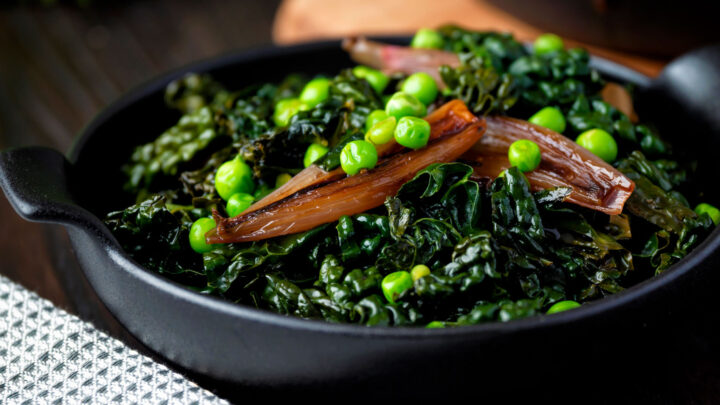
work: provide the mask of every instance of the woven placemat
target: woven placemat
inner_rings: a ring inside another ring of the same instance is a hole
[[[96,329],[90,324],[56,307],[51,303],[0,275],[0,404],[85,403],[131,403],[156,404],[171,403],[194,404],[217,404],[226,402],[175,372],[128,347],[121,342]]]

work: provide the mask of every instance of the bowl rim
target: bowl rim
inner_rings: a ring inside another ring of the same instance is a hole
[[[633,301],[664,289],[678,280],[689,275],[712,254],[720,249],[720,227],[716,227],[710,235],[681,260],[666,271],[619,292],[585,304],[578,308],[550,315],[541,314],[507,322],[492,322],[453,328],[430,329],[416,326],[367,326],[345,323],[331,323],[324,320],[300,318],[231,302],[221,298],[196,292],[176,282],[145,268],[124,251],[102,220],[93,213],[87,212],[92,217],[91,226],[101,227],[93,238],[103,237],[103,243],[106,252],[114,262],[131,276],[139,279],[155,289],[208,310],[232,317],[292,330],[388,339],[412,337],[418,339],[458,339],[481,334],[493,335],[520,332],[543,327],[555,327],[597,317],[626,305]],[[190,72],[203,72],[228,66],[252,63],[264,59],[299,56],[305,53],[340,48],[340,39],[305,42],[291,45],[267,45],[234,51],[194,62],[161,74],[132,88],[102,110],[78,133],[66,155],[72,165],[76,163],[88,141],[99,134],[98,130],[112,117],[135,103],[160,91],[170,82]],[[591,66],[607,77],[634,84],[640,87],[649,87],[651,78],[628,67],[601,57],[591,55]],[[407,43],[411,37],[405,36],[370,37],[388,43]],[[82,231],[88,231],[87,224]]]

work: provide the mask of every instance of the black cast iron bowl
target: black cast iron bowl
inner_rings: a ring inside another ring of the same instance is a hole
[[[718,280],[714,272],[720,263],[720,234],[717,230],[672,269],[625,291],[561,314],[452,329],[396,328],[371,328],[292,318],[235,304],[197,293],[145,269],[126,254],[100,219],[110,210],[126,207],[131,201],[121,192],[123,179],[119,169],[134,147],[155,137],[179,118],[163,104],[164,85],[188,72],[208,72],[232,89],[251,83],[279,79],[289,72],[332,73],[352,64],[335,40],[287,47],[272,47],[236,53],[197,63],[165,75],[132,91],[103,111],[84,129],[66,157],[51,149],[35,147],[6,150],[0,154],[0,184],[13,207],[26,220],[64,224],[85,275],[101,299],[122,324],[148,347],[182,368],[219,380],[246,386],[350,389],[372,387],[371,392],[411,393],[422,396],[458,393],[478,388],[500,392],[508,387],[546,386],[560,372],[582,384],[593,370],[603,376],[605,366],[620,358],[643,358],[646,365],[663,346],[664,331],[687,326],[688,313],[706,296],[712,296],[708,286]],[[636,84],[639,115],[659,125],[664,136],[681,148],[677,151],[699,159],[702,176],[693,180],[708,189],[716,170],[704,171],[705,151],[717,147],[720,139],[719,106],[713,99],[720,88],[720,48],[708,48],[692,53],[673,64],[655,81],[603,59],[593,59],[594,66],[611,79]],[[620,367],[613,366],[613,380],[623,373],[633,373],[635,361],[627,361]],[[687,123],[678,126],[678,117],[692,117],[694,132],[686,131]],[[708,201],[718,201],[717,190],[711,190]],[[580,368],[582,373],[566,372]]]

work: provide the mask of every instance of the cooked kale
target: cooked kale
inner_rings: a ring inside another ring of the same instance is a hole
[[[506,113],[512,116],[525,117],[546,106],[556,106],[566,111],[580,96],[589,95],[595,96],[604,83],[600,75],[589,66],[589,54],[583,49],[562,50],[544,55],[535,55],[530,53],[523,44],[514,39],[511,35],[488,32],[473,32],[452,25],[439,28],[445,40],[446,49],[460,54],[461,66],[453,69],[447,66],[441,67],[441,74],[453,97],[462,99],[477,113]]]
[[[523,119],[547,105],[556,106],[567,116],[569,137],[591,128],[602,128],[616,137],[621,152],[615,166],[637,184],[621,215],[609,216],[562,202],[570,191],[563,187],[532,193],[525,177],[514,167],[488,185],[471,179],[472,167],[462,163],[433,164],[421,171],[380,207],[297,234],[254,242],[213,245],[213,250],[200,255],[189,248],[188,235],[192,222],[217,210],[224,215],[224,204],[215,191],[214,176],[218,166],[238,155],[251,166],[258,189],[269,193],[279,173],[296,173],[303,168],[303,154],[310,143],[326,144],[330,151],[318,163],[325,171],[338,167],[341,148],[350,141],[363,138],[366,115],[383,104],[366,79],[358,79],[347,69],[331,79],[328,99],[293,116],[287,127],[277,127],[272,118],[277,101],[298,96],[308,78],[292,74],[279,84],[265,83],[230,92],[207,76],[189,75],[167,86],[166,103],[183,114],[179,121],[153,141],[137,148],[124,169],[127,175],[126,191],[136,196],[137,205],[108,214],[105,221],[124,249],[142,265],[204,293],[287,315],[366,325],[424,325],[435,320],[451,326],[517,319],[545,312],[554,302],[565,300],[588,302],[619,291],[667,269],[683,257],[713,229],[709,216],[697,216],[682,193],[693,167],[674,160],[670,148],[647,123],[638,125],[599,97],[603,80],[590,66],[587,52],[575,49],[536,56],[508,34],[469,31],[450,25],[440,29],[446,48],[461,55],[461,67],[442,67],[440,73],[447,87],[441,101],[459,97],[477,114],[505,114]],[[433,271],[418,280],[392,304],[384,298],[380,283],[387,274],[424,263]]]

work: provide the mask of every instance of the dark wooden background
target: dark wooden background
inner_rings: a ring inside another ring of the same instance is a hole
[[[111,1],[94,0],[83,8],[70,1],[52,7],[0,5],[0,149],[26,145],[44,145],[67,151],[75,135],[97,112],[124,92],[162,72],[198,59],[241,48],[270,43],[274,20],[274,39],[284,43],[321,36],[338,36],[366,26],[355,18],[358,14],[377,27],[400,27],[408,31],[416,25],[432,26],[444,22],[472,15],[479,28],[510,29],[528,37],[536,35],[537,29],[477,2],[452,0],[456,18],[447,13],[447,7],[437,14],[428,9],[441,6],[436,2],[422,0],[422,11],[403,23],[379,9],[401,7],[398,1],[381,0],[357,5],[358,13],[341,13],[347,3],[328,0],[316,0],[311,8],[306,0],[287,0],[275,16],[279,1],[161,0]],[[82,275],[63,229],[57,226],[29,223],[16,216],[4,197],[0,197],[0,273],[12,279],[141,351],[155,357],[125,331],[100,302]],[[675,342],[664,368],[656,370],[658,383],[651,388],[641,386],[631,397],[654,403],[720,403],[720,336],[707,321],[694,330],[675,330]],[[600,51],[604,55],[624,62],[653,75],[666,62]],[[244,399],[243,390],[220,385],[203,377],[191,375],[192,379],[226,397]],[[441,15],[444,21],[427,21],[432,15]]]

